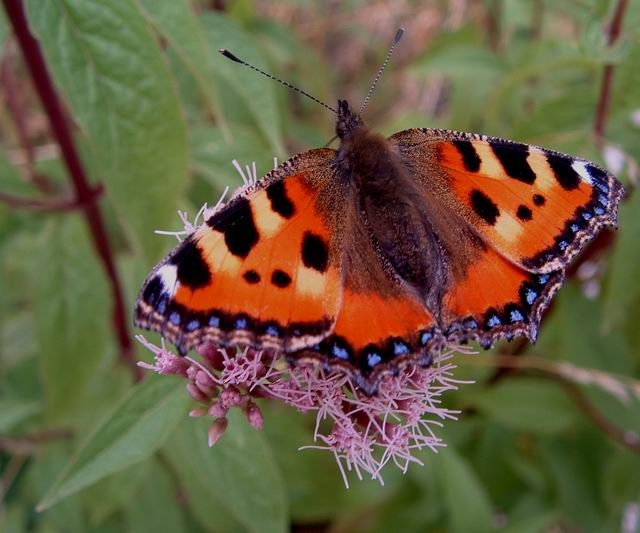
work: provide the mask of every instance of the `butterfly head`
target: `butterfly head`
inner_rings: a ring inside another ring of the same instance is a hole
[[[336,125],[336,135],[342,140],[348,137],[357,129],[364,126],[364,124],[359,114],[352,112],[347,101],[345,100],[338,100],[338,117]]]

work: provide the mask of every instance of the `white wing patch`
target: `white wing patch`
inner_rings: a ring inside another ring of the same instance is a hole
[[[590,185],[593,186],[592,178],[587,166],[587,162],[579,160],[575,160],[572,164],[572,168],[579,174],[582,179]]]

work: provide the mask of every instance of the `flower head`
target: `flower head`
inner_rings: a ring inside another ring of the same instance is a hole
[[[300,411],[315,414],[314,443],[303,448],[328,450],[334,455],[347,485],[347,471],[353,471],[361,480],[366,474],[382,483],[381,471],[390,460],[405,473],[411,462],[421,463],[412,453],[425,447],[435,450],[446,445],[435,432],[446,419],[455,419],[458,412],[440,406],[440,397],[445,392],[456,388],[459,382],[452,378],[454,347],[449,348],[436,357],[433,366],[427,369],[411,366],[403,367],[397,375],[382,377],[376,396],[367,396],[355,385],[350,374],[342,370],[326,371],[322,366],[309,363],[292,366],[284,364],[278,357],[247,348],[231,351],[207,344],[198,351],[200,359],[174,356],[164,345],[158,348],[139,335],[138,340],[155,354],[155,365],[138,363],[144,368],[163,374],[179,375],[187,380],[187,392],[202,406],[189,412],[192,417],[208,416],[213,419],[208,435],[210,447],[222,437],[228,425],[227,414],[231,408],[241,409],[252,427],[261,429],[265,421],[257,401],[268,399],[283,402]]]
[[[412,453],[426,447],[435,451],[446,444],[435,433],[445,419],[455,419],[458,412],[441,407],[440,397],[445,392],[456,388],[460,382],[451,377],[454,366],[451,360],[453,353],[464,351],[463,347],[449,346],[434,354],[433,363],[428,369],[413,364],[400,367],[395,375],[383,376],[377,384],[375,396],[366,394],[350,372],[341,369],[329,370],[321,364],[308,362],[289,365],[280,356],[243,347],[232,349],[206,344],[197,349],[199,358],[179,357],[168,350],[163,343],[159,348],[139,335],[138,340],[154,354],[155,364],[138,363],[144,368],[163,374],[175,374],[187,380],[186,388],[191,397],[202,405],[189,413],[193,417],[207,416],[213,418],[208,434],[209,446],[215,444],[224,434],[228,426],[227,415],[230,409],[241,409],[252,428],[263,428],[264,418],[257,401],[280,401],[302,412],[315,414],[314,442],[302,448],[329,450],[334,456],[348,487],[347,471],[353,471],[360,480],[366,475],[383,483],[381,471],[391,461],[405,473],[411,462],[421,463]],[[192,225],[184,213],[179,213],[184,227],[183,231],[158,233],[173,235],[180,239],[189,235],[196,229],[200,217],[208,218],[224,206],[227,189],[213,208],[202,206]],[[257,177],[255,163],[244,170],[234,159],[234,164],[244,183],[234,196],[255,185]]]

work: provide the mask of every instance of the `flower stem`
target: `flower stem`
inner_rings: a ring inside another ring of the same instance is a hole
[[[576,367],[569,363],[558,362],[544,357],[520,354],[516,356],[510,355],[501,355],[495,356],[485,355],[481,358],[469,358],[465,363],[479,365],[490,365],[503,369],[510,369],[517,373],[527,373],[531,371],[538,371],[540,376],[557,382],[562,385],[578,407],[600,431],[613,441],[635,453],[640,455],[640,436],[634,431],[623,429],[607,418],[588,397],[582,390],[579,385],[590,385],[610,394],[622,402],[628,399],[639,399],[637,390],[640,391],[639,382],[635,380],[597,370]]]
[[[595,121],[594,122],[593,133],[596,143],[600,144],[605,134],[611,96],[611,92],[615,67],[613,64],[606,64],[604,69],[599,99],[597,106]],[[619,38],[626,9],[628,4],[628,0],[618,0],[612,21],[607,33],[607,39],[609,46],[613,45]]]
[[[15,196],[0,192],[0,202],[14,208],[24,208],[39,211],[70,211],[80,209],[84,209],[90,204],[95,202],[98,196],[102,194],[103,190],[102,185],[92,189],[92,195],[85,204],[75,199],[37,199]]]
[[[141,371],[136,365],[133,355],[133,348],[125,312],[121,283],[116,269],[104,222],[99,208],[95,201],[95,189],[89,182],[74,143],[72,135],[55,88],[49,75],[43,55],[38,42],[30,31],[22,0],[3,0],[4,7],[13,28],[34,84],[50,123],[52,132],[58,143],[75,191],[75,202],[81,205],[92,236],[94,247],[102,263],[109,281],[113,300],[113,323],[116,337],[120,350],[120,357],[130,368],[136,380],[141,378]]]

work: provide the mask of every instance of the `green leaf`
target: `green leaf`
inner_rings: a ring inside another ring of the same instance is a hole
[[[243,184],[238,172],[231,163],[235,158],[242,167],[255,161],[259,178],[273,169],[273,158],[272,151],[266,147],[260,136],[246,128],[234,127],[232,131],[233,141],[225,142],[223,134],[219,128],[199,128],[192,131],[191,139],[192,151],[192,166],[195,173],[201,176],[217,190],[221,191],[228,185],[231,191]],[[206,199],[210,204],[214,203],[217,199]]]
[[[89,511],[89,519],[92,524],[101,524],[119,511],[127,511],[131,506],[131,502],[136,499],[136,494],[142,490],[143,485],[149,485],[148,479],[153,465],[152,459],[138,463],[99,481],[87,488],[80,494]],[[74,500],[70,497],[68,501]]]
[[[492,530],[492,505],[484,487],[467,460],[450,447],[439,452],[432,463],[437,470],[437,474],[439,478],[448,513],[448,518],[452,532],[466,532],[473,531],[478,533]]]
[[[60,441],[53,441],[41,447],[37,456],[25,474],[24,498],[30,513],[30,517],[34,516],[35,503],[40,495],[47,489],[68,458],[70,443],[65,440]],[[76,532],[88,530],[88,521],[82,508],[82,501],[78,498],[70,498],[38,515],[38,522],[43,524],[37,531],[47,531],[56,532],[61,531]]]
[[[28,521],[27,517],[28,513],[26,506],[13,503],[5,507],[0,515],[0,530],[4,533],[22,533],[27,529],[26,525]]]
[[[501,382],[484,392],[474,396],[474,405],[487,416],[509,428],[520,431],[528,431],[539,433],[553,434],[567,430],[580,421],[580,415],[572,402],[558,385],[533,378],[519,378]]]
[[[539,516],[531,516],[521,519],[510,521],[508,527],[502,530],[502,533],[539,533],[551,530],[549,527],[556,517],[554,513],[550,513]]]
[[[126,506],[126,513],[130,530],[139,533],[154,533],[162,531],[177,533],[191,531],[188,528],[178,500],[179,496],[167,469],[157,462],[152,462],[151,470],[144,484],[134,498],[135,504]]]
[[[640,494],[640,456],[627,450],[616,450],[618,453],[611,454],[604,466],[601,479],[603,499],[609,508],[616,513],[621,512],[623,507],[632,501],[636,500]]]
[[[601,464],[601,458],[608,453],[603,445],[602,436],[593,433],[581,432],[573,439],[557,439],[545,442],[541,449],[541,454],[554,484],[554,495],[563,513],[573,522],[573,526],[582,531],[595,533],[607,530],[603,526],[604,513],[601,504],[600,495],[602,479]]]
[[[181,383],[177,384],[175,380],[165,376],[152,375],[131,389],[127,395],[119,401],[112,411],[98,426],[73,456],[38,506],[40,510],[46,509],[66,497],[108,476],[146,459],[159,448],[184,415],[190,400]]]
[[[149,260],[156,260],[162,248],[162,241],[153,238],[153,230],[165,226],[174,215],[178,196],[186,184],[187,166],[187,144],[186,131],[175,87],[154,36],[138,7],[130,0],[113,0],[109,2],[87,2],[83,0],[28,0],[27,4],[30,23],[41,42],[49,67],[57,83],[63,90],[75,119],[88,139],[96,161],[91,167],[99,171],[122,221],[129,230],[134,242],[146,255]]]
[[[640,194],[632,194],[627,203],[622,203],[620,209],[620,226],[611,260],[610,273],[610,280],[607,287],[603,310],[605,328],[609,330],[625,322],[640,302],[640,283],[638,283],[637,269],[640,262]]]
[[[7,39],[10,34],[9,24],[5,14],[4,10],[0,10],[0,45],[4,46]]]
[[[603,323],[605,318],[600,300],[586,298],[577,283],[568,282],[556,298],[554,312],[547,324],[547,329],[542,331],[540,342],[542,352],[552,357],[569,361],[579,366],[623,374],[627,374],[632,371],[630,356],[633,352],[618,332],[604,332]],[[585,335],[586,330],[589,334]]]
[[[275,94],[275,90],[281,90],[276,83],[272,82],[243,66],[233,62],[219,54],[213,58],[215,71],[234,91],[233,98],[240,99],[242,104],[252,115],[255,122],[262,131],[277,156],[282,158],[286,152],[282,139],[282,128]],[[209,41],[213,49],[227,48],[239,57],[259,68],[268,69],[264,55],[250,34],[230,18],[214,13],[209,13],[200,17],[206,30]]]
[[[181,446],[186,440],[180,441],[172,437],[162,452],[166,462],[171,465],[183,494],[190,513],[198,523],[203,530],[218,533],[243,533],[247,531],[239,522],[220,499],[211,490],[209,481],[196,464],[189,463],[185,464],[184,457],[180,456]],[[193,421],[186,420],[176,431],[175,435],[181,434],[185,431],[190,431],[185,425]]]
[[[43,232],[37,256],[33,262],[32,277],[34,284],[33,296],[36,318],[36,333],[39,345],[39,363],[49,417],[56,419],[68,413],[87,389],[89,381],[106,352],[110,311],[109,296],[104,271],[96,258],[85,221],[78,215],[70,215],[50,221]]]
[[[222,130],[228,138],[226,123],[222,107],[216,93],[216,78],[212,67],[211,50],[202,27],[191,6],[189,0],[138,0],[154,27],[160,34],[166,40],[195,80],[210,110],[219,121]]]
[[[242,414],[236,411],[230,413],[228,429],[220,440],[210,449],[207,445],[207,423],[204,419],[186,421],[169,441],[165,451],[177,471],[185,471],[187,479],[198,479],[198,484],[206,490],[198,497],[212,498],[221,504],[234,519],[248,530],[263,533],[288,531],[288,521],[287,503],[284,484],[270,448],[262,434],[248,425]],[[212,514],[210,522],[212,528],[223,531],[216,522],[216,517]]]
[[[42,408],[39,402],[29,401],[8,398],[0,400],[0,432],[6,432],[26,419],[39,412]]]
[[[467,79],[480,76],[487,77],[500,75],[505,72],[505,66],[500,57],[476,44],[457,44],[450,46],[444,47],[434,53],[430,53],[413,68],[414,73],[420,75],[427,75],[440,74]]]

